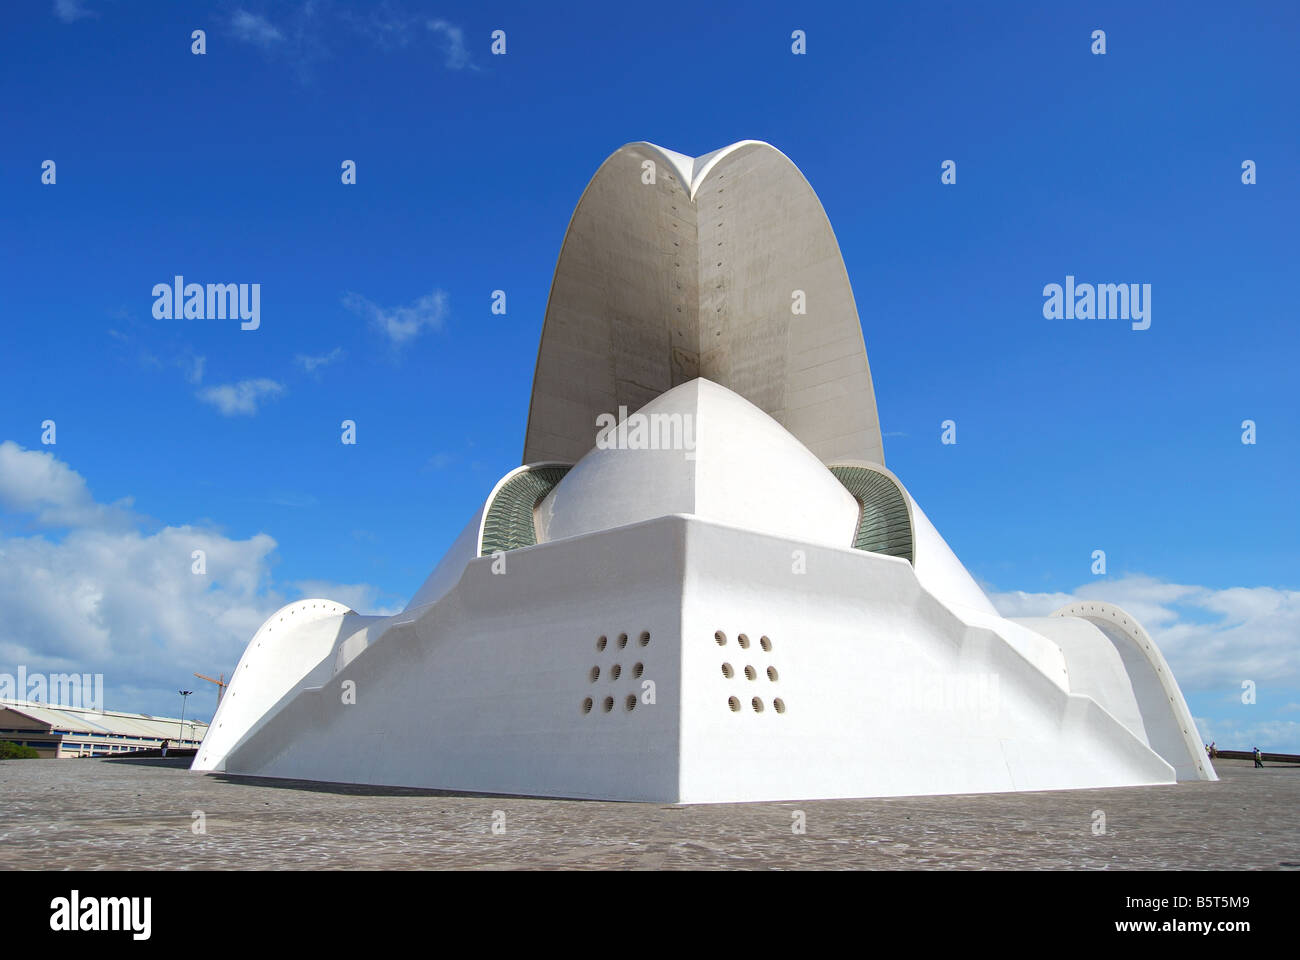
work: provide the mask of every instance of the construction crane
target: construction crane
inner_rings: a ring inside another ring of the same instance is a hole
[[[207,681],[216,685],[218,689],[217,700],[219,706],[224,690],[228,685],[224,680],[224,673],[219,674],[219,678],[215,679],[195,672],[194,677]]]

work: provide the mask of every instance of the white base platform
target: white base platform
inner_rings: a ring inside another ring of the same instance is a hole
[[[1175,766],[1089,696],[1068,692],[1070,677],[1025,657],[1026,627],[945,605],[925,590],[907,561],[845,548],[813,545],[676,515],[509,552],[504,573],[494,575],[491,557],[471,561],[459,583],[436,603],[386,619],[358,616],[326,601],[300,601],[273,617],[248,646],[193,768],[271,777],[560,797],[692,803],[1068,789],[1175,782]],[[356,702],[344,703],[349,680]]]

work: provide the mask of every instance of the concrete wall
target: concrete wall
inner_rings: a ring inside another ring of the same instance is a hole
[[[413,619],[399,617],[385,634],[316,688],[301,693],[228,757],[227,771],[345,782],[435,787],[498,793],[673,800],[677,795],[679,668],[681,525],[660,522],[507,553],[505,574],[493,574],[491,557],[472,561],[458,585],[443,599]],[[666,708],[625,705],[652,678]],[[343,682],[355,683],[356,704],[343,703]]]
[[[925,590],[905,560],[737,530],[686,516],[663,518],[510,552],[505,574],[493,574],[490,557],[472,561],[460,582],[438,603],[398,617],[333,674],[292,694],[270,721],[249,733],[224,762],[230,773],[536,795],[695,802],[1047,789],[1173,782],[1174,769],[1090,698],[1065,692],[993,629],[973,625]],[[344,703],[343,683],[353,681],[357,702]],[[795,550],[804,551],[803,574],[791,566]],[[644,702],[646,680],[653,683],[654,704]]]
[[[1173,770],[1090,699],[1066,693],[993,630],[973,626],[924,590],[907,561],[854,551],[834,550],[691,522],[688,527],[683,662],[682,800],[689,802],[1010,791],[1172,782]],[[806,575],[791,575],[790,554],[797,549],[806,552]],[[731,710],[729,698],[739,699],[740,711]],[[779,696],[786,711],[774,709]]]

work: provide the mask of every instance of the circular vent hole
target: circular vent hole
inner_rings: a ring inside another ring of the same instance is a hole
[[[589,681],[594,682],[598,680],[600,675],[600,669],[598,666],[594,666],[591,670],[589,674]]]
[[[777,698],[772,702],[775,709],[779,714],[783,714],[786,708],[783,699]]]
[[[614,703],[613,697],[606,697],[603,702],[603,712],[609,712],[612,710]]]
[[[628,694],[625,700],[625,707],[626,711],[631,712],[635,708],[637,701],[637,696],[634,694]]]
[[[606,648],[608,640],[606,636],[602,635],[598,639],[596,643],[597,650],[603,652]]]
[[[650,641],[650,634],[648,631],[644,631],[640,634],[639,641],[640,645],[644,647],[647,646]]]
[[[760,645],[763,650],[767,652],[770,652],[772,648],[771,640],[766,636],[762,636],[760,639]]]
[[[621,633],[618,638],[618,645],[620,649],[625,648],[627,644],[628,640],[628,635],[625,633]]]
[[[734,677],[734,670],[731,664],[724,662],[720,667],[725,678],[730,679]]]
[[[715,640],[719,646],[724,646],[726,643],[726,637],[724,633],[720,631],[716,631],[714,635]]]
[[[633,674],[635,678],[640,678],[644,671],[644,667],[643,663],[639,662],[634,665],[633,670]]]
[[[741,708],[739,699],[733,696],[733,697],[728,698],[728,702],[731,712],[739,712]]]
[[[746,665],[744,669],[745,675],[747,679],[752,681],[756,679],[756,670],[750,665]]]
[[[765,669],[769,680],[774,682],[778,680],[779,676],[775,667],[770,666]]]
[[[611,680],[617,681],[621,674],[621,667],[619,664],[615,664],[611,670]]]
[[[583,714],[589,714],[593,707],[593,699],[589,697],[584,699],[582,706],[582,710]]]
[[[762,713],[764,709],[764,706],[761,698],[756,697],[752,699],[751,704],[755,713]]]
[[[737,638],[739,644],[742,649],[748,649],[750,645],[750,641],[746,634],[741,633]]]

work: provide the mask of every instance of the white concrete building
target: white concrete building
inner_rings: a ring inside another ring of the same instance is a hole
[[[274,614],[249,642],[193,767],[272,777],[551,796],[679,802],[712,802],[1081,788],[1216,779],[1178,686],[1152,640],[1129,614],[1105,603],[1075,605],[1046,618],[1003,619],[898,479],[886,469],[870,371],[852,292],[829,222],[810,187],[788,158],[767,144],[745,141],[696,160],[642,142],[619,149],[596,172],[569,225],[548,303],[521,466],[501,479],[405,609],[393,617],[364,616],[326,599],[299,601]]]

